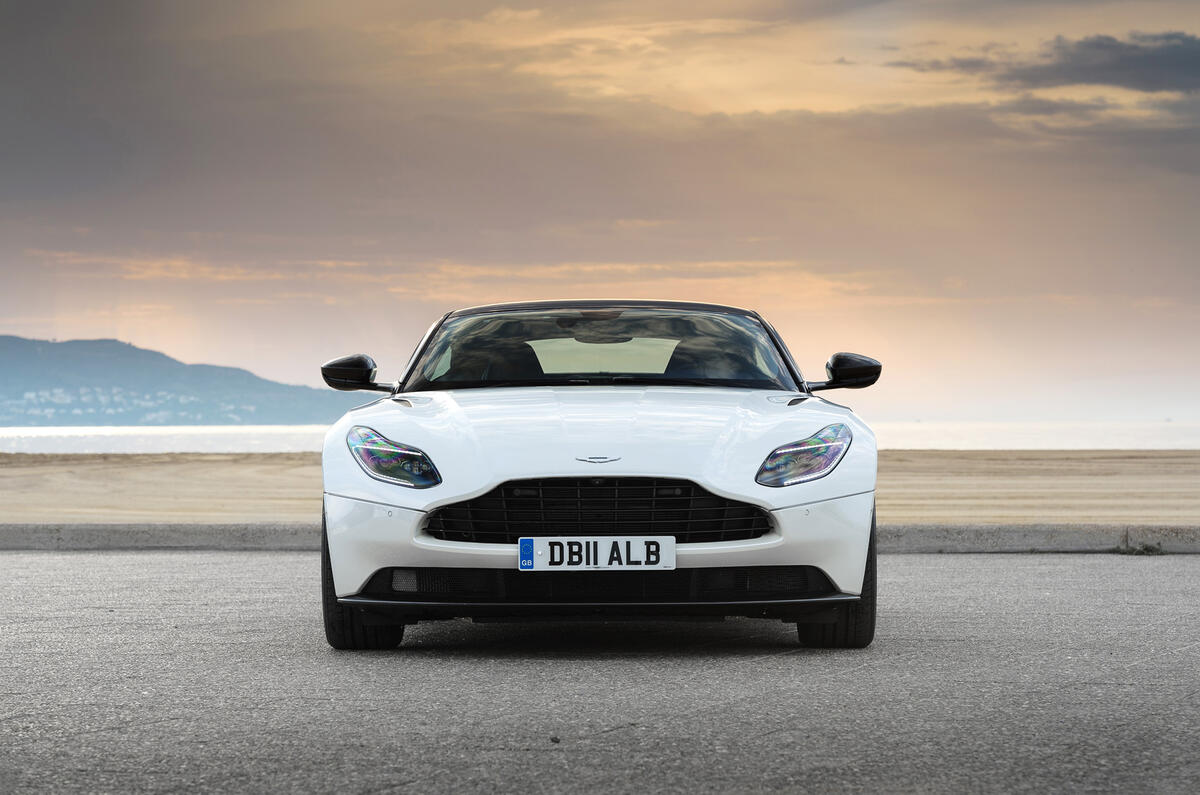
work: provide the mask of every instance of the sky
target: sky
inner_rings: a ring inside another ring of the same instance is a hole
[[[192,362],[241,366],[278,381],[318,385],[321,361],[359,350],[375,356],[384,378],[400,370],[424,330],[449,309],[495,301],[590,297],[664,298],[727,303],[759,310],[779,328],[809,379],[819,380],[829,353],[853,350],[882,360],[884,377],[868,391],[830,393],[871,420],[1200,420],[1200,2],[1062,0],[745,2],[621,0],[581,3],[217,2],[0,2],[0,334],[62,339],[115,337]]]

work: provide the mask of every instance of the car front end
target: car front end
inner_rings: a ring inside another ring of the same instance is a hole
[[[795,365],[765,323],[758,344],[780,346],[774,381],[760,381],[710,363],[720,359],[680,333],[676,316],[715,316],[727,310],[609,304],[485,310],[448,339],[439,365],[437,332],[427,336],[406,378],[385,397],[348,413],[328,431],[323,450],[327,630],[331,605],[340,624],[360,626],[357,636],[399,641],[395,627],[434,619],[521,620],[536,617],[744,616],[774,618],[815,626],[834,625],[861,604],[868,586],[873,616],[874,497],[877,455],[874,433],[848,409],[821,399],[803,380],[786,377]],[[473,351],[502,335],[517,335],[537,353],[533,373],[511,369],[511,346],[486,353],[507,358],[511,370],[466,385],[456,382],[454,366],[478,368]],[[622,358],[581,374],[580,356]],[[743,315],[725,347],[741,345],[738,328],[760,321]],[[628,345],[640,333],[650,340],[637,352]],[[728,379],[700,379],[697,366]],[[590,315],[601,322],[575,325],[573,317]],[[761,363],[765,353],[747,351],[741,357]],[[700,356],[680,355],[689,344]]]

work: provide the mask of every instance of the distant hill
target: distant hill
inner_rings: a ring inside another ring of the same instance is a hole
[[[0,335],[0,426],[119,425],[330,424],[348,409],[373,399],[365,393],[344,393],[272,382],[239,368],[185,364],[160,353],[110,339],[55,342]]]

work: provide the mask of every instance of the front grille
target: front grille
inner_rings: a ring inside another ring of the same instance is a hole
[[[718,496],[687,480],[631,477],[557,478],[509,481],[476,498],[438,508],[428,516],[425,532],[441,540],[514,544],[523,536],[671,535],[680,544],[752,539],[764,535],[771,527],[766,511],[756,506]]]
[[[392,568],[380,570],[371,579],[363,592],[364,596],[401,601],[528,603],[611,602],[619,603],[721,601],[726,602],[813,598],[837,593],[835,587],[820,569],[809,566],[762,566],[705,568],[642,572],[604,571],[557,572],[522,572],[512,569]]]

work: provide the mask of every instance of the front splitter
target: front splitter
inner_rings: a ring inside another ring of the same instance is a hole
[[[836,617],[838,610],[861,600],[858,595],[837,594],[801,599],[736,601],[632,602],[463,602],[396,600],[355,596],[339,598],[339,604],[355,608],[368,617],[373,617],[381,623],[414,623],[418,621],[462,618],[521,621],[536,618],[589,618],[651,620],[656,618],[731,617],[773,618],[788,621],[803,619],[813,621]]]

